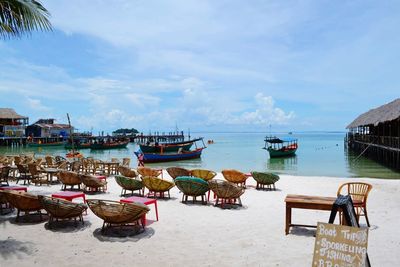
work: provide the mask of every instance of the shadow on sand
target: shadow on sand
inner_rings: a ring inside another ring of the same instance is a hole
[[[2,259],[8,259],[14,257],[18,258],[19,259],[26,255],[31,256],[34,252],[34,243],[28,242],[22,242],[9,237],[8,239],[4,240],[0,240],[0,255]]]
[[[97,228],[93,233],[94,237],[103,242],[137,242],[142,239],[149,238],[153,236],[155,232],[153,228],[147,228],[144,230],[141,226],[137,226],[127,225],[128,226],[123,226],[107,227],[103,233],[101,228]]]

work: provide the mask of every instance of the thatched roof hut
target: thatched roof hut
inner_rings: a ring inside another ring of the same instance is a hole
[[[0,108],[0,119],[6,119],[4,120],[11,119],[9,120],[22,119],[28,119],[28,117],[17,114],[14,109],[10,108]]]
[[[386,122],[395,120],[400,118],[400,97],[398,99],[374,109],[369,110],[369,111],[362,114],[356,118],[353,122],[349,124],[346,128],[355,128],[360,126],[364,126],[371,125],[376,126],[380,123],[384,123]]]

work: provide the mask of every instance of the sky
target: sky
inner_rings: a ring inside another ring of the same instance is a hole
[[[36,32],[21,38],[0,40],[0,107],[14,108],[21,115],[29,116],[31,124],[40,118],[54,118],[60,123],[67,123],[67,112],[78,131],[109,132],[119,128],[136,128],[141,132],[182,130],[199,131],[268,132],[271,124],[272,131],[345,131],[345,127],[360,114],[399,97],[400,41],[400,1],[300,1],[269,1],[171,0],[165,1],[137,0],[42,0],[43,4],[51,14],[52,32]]]

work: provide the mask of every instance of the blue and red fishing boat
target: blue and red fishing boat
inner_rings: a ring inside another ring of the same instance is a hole
[[[141,151],[134,152],[135,154],[142,163],[152,163],[163,162],[176,161],[193,159],[200,158],[201,156],[202,150],[205,148],[197,148],[197,149],[190,151],[183,151],[175,153],[144,153]]]

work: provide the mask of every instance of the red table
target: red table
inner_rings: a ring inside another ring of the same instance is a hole
[[[140,203],[146,205],[153,204],[155,205],[156,219],[158,222],[158,212],[157,203],[157,199],[153,199],[149,198],[132,196],[132,197],[127,198],[123,199],[120,200],[121,203]],[[146,214],[145,214],[142,219],[142,223],[145,227],[146,223]]]
[[[55,198],[59,198],[64,199],[70,201],[71,201],[76,198],[83,198],[84,202],[85,203],[86,203],[85,194],[81,192],[65,191],[61,191],[63,192],[60,192],[52,194],[52,197]]]
[[[1,188],[0,186],[0,191],[3,190],[10,190],[23,191],[27,192],[27,187],[23,186],[2,186]]]

